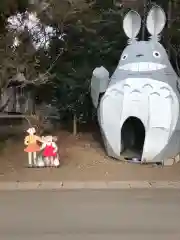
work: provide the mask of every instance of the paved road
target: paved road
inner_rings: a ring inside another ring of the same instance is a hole
[[[132,190],[80,191],[27,191],[17,192],[13,191],[7,192],[0,192],[0,211],[1,215],[0,222],[0,239],[5,240],[95,240],[133,240],[176,240],[180,239],[180,190],[142,190]]]

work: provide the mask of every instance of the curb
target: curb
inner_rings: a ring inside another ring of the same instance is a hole
[[[108,189],[106,190],[115,189],[180,189],[180,181],[112,181],[106,182],[100,181],[94,182],[96,181],[88,181],[84,182],[78,181],[71,181],[59,182],[57,181],[53,182],[49,182],[44,181],[40,182],[0,182],[0,191],[23,190],[81,190],[85,189],[94,190],[99,190]]]

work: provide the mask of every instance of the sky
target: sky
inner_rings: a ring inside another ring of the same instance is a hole
[[[38,18],[36,13],[25,12],[25,14],[22,14],[18,13],[8,18],[8,28],[9,30],[13,30],[15,34],[14,37],[13,47],[18,47],[20,43],[20,41],[17,36],[18,34],[16,33],[20,33],[23,32],[25,28],[27,28],[32,38],[32,41],[34,46],[37,50],[42,47],[46,48],[46,50],[49,46],[50,40],[56,34],[56,30],[52,28],[53,27],[47,25],[43,25]],[[63,38],[61,37],[60,37],[61,39]]]

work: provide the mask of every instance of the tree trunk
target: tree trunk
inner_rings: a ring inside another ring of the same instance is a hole
[[[10,101],[10,96],[2,106],[0,106],[0,112],[3,112],[8,105]]]
[[[75,113],[73,116],[73,135],[76,136],[77,134],[77,119]]]

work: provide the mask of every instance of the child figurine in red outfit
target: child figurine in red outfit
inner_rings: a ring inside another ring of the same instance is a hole
[[[58,167],[59,165],[58,151],[58,148],[55,142],[58,139],[52,136],[45,136],[47,137],[42,137],[42,141],[43,143],[41,147],[42,150],[43,148],[43,156],[46,160],[47,165]]]

